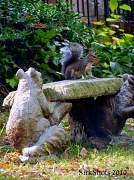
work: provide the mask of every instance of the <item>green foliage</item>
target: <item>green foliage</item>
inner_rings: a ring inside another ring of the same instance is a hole
[[[15,76],[16,71],[20,68],[26,70],[31,66],[42,72],[44,81],[47,82],[54,81],[56,77],[58,80],[61,74],[57,72],[60,71],[59,64],[59,60],[62,54],[60,52],[60,48],[67,39],[73,42],[77,41],[83,44],[89,42],[90,38],[90,33],[88,29],[81,20],[81,18],[78,13],[71,10],[71,6],[69,4],[62,0],[57,4],[48,4],[41,1],[36,0],[32,1],[24,0],[26,1],[16,1],[18,0],[8,1],[2,0],[0,3],[1,12],[0,10],[1,17],[0,34],[0,78],[3,84],[7,83],[13,88],[17,83]]]
[[[117,9],[118,7],[118,0],[110,0],[110,9],[113,11]],[[119,6],[120,8],[121,9],[131,11],[131,7],[126,4],[123,4]],[[120,1],[124,2],[122,0]],[[130,0],[132,1],[134,0]]]
[[[131,7],[125,4],[121,5],[120,4],[120,9],[131,11]]]
[[[101,44],[103,43],[93,42],[92,45],[94,50],[95,48],[96,54],[100,57],[99,70],[97,67],[95,70],[99,77],[120,77],[125,73],[133,74],[134,70],[134,44],[132,40],[130,42],[129,38],[126,38],[125,36],[120,39],[121,38],[116,38],[116,37],[112,35],[111,38],[111,42],[106,43],[107,40],[109,40],[110,35],[98,33],[98,40],[102,41],[102,38],[105,43]],[[100,30],[96,31],[99,32],[99,31]],[[100,31],[102,31],[101,29]]]
[[[26,70],[30,67],[34,67],[42,73],[45,82],[55,81],[60,79],[60,67],[59,60],[62,54],[61,55],[60,49],[68,42],[76,42],[82,44],[84,48],[84,56],[91,50],[95,51],[98,56],[100,57],[99,68],[94,67],[93,72],[98,77],[120,77],[124,73],[133,73],[133,62],[134,64],[133,53],[134,49],[133,36],[124,32],[124,30],[119,28],[119,26],[116,22],[121,16],[113,12],[107,20],[111,24],[111,28],[105,27],[103,22],[94,22],[97,26],[104,27],[99,29],[94,29],[91,27],[86,27],[80,16],[77,12],[72,11],[72,7],[65,0],[61,0],[56,4],[48,4],[41,1],[34,0],[34,1],[27,0],[21,1],[14,0],[10,1],[1,0],[0,5],[0,19],[1,23],[0,28],[0,78],[3,85],[8,84],[13,88],[15,87],[18,82],[15,76],[16,71],[20,68]],[[118,0],[110,0],[110,7],[112,11],[116,10],[118,5]],[[125,10],[131,10],[129,6],[123,4],[118,8]]]
[[[110,0],[110,8],[113,12],[118,6],[118,4],[117,0]]]
[[[99,69],[98,68],[94,68],[94,72],[99,76],[97,77],[122,77],[122,74],[126,73],[133,74],[134,72],[134,44],[133,40],[134,36],[131,34],[125,33],[123,29],[120,29],[120,25],[123,21],[119,20],[122,18],[121,15],[115,14],[110,14],[111,17],[107,18],[106,21],[110,23],[110,27],[107,27],[103,25],[103,27],[99,29],[94,29],[94,42],[92,42],[91,47],[92,45],[92,49],[94,49],[100,58]],[[110,0],[110,7],[112,11],[116,10],[118,6],[118,1],[116,0]],[[119,6],[120,9],[128,10],[131,11],[131,7],[125,4]]]

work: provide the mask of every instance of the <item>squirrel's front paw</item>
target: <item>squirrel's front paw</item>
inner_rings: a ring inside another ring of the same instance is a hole
[[[92,79],[97,79],[97,77],[91,76],[89,77]]]

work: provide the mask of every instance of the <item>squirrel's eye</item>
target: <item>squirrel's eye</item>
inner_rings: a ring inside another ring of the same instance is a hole
[[[96,58],[95,54],[94,56],[93,54],[93,58]]]

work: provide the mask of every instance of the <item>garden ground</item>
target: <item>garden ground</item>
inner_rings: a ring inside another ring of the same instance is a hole
[[[44,180],[50,179],[53,180],[63,179],[61,180],[78,180],[76,179],[83,180],[90,179],[92,180],[97,179],[101,180],[102,179],[134,179],[134,147],[130,146],[129,147],[122,143],[120,146],[108,146],[108,148],[104,150],[99,151],[95,149],[85,149],[81,146],[69,144],[68,147],[60,159],[47,159],[41,162],[35,164],[23,163],[19,162],[19,156],[12,148],[8,142],[5,131],[5,127],[8,116],[8,112],[0,112],[0,129],[1,127],[0,135],[1,133],[0,142],[0,180],[6,180],[4,179],[10,180],[14,179],[18,180],[19,179],[31,180],[35,179]],[[129,119],[126,124],[124,128],[123,132],[129,135],[134,138],[134,123],[133,119]],[[66,118],[63,123],[67,131],[69,130],[69,126]],[[80,151],[83,149],[85,151]]]

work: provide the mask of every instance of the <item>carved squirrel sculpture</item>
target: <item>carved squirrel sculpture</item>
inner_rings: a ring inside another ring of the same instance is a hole
[[[99,98],[95,99],[91,97],[91,98],[82,99],[76,100],[72,100],[72,108],[70,112],[69,113],[69,120],[71,128],[71,137],[72,141],[74,141],[78,143],[83,141],[83,138],[87,139],[90,137],[106,138],[110,135],[116,136],[120,135],[122,130],[125,125],[127,119],[130,118],[134,118],[134,76],[132,75],[124,74],[123,77],[124,82],[118,93],[114,95],[97,97]]]
[[[83,53],[83,49],[81,45],[77,44],[70,44],[66,49],[64,52],[62,59],[60,61],[62,65],[62,73],[66,80],[67,79],[76,79],[81,77],[82,74],[86,79],[86,74],[88,74],[91,78],[95,78],[92,74],[92,65],[98,62],[99,60],[99,59],[93,52],[89,52],[85,58],[83,59],[81,59],[82,53]]]
[[[59,151],[62,146],[67,143],[68,139],[67,134],[63,128],[63,127],[59,125],[60,121],[69,111],[71,107],[71,103],[48,103],[44,94],[42,90],[42,82],[41,73],[37,71],[33,68],[29,68],[27,72],[25,72],[21,69],[18,70],[16,74],[19,79],[19,83],[18,88],[15,94],[13,105],[11,109],[8,121],[6,126],[6,130],[9,140],[11,144],[15,149],[17,151],[23,154],[24,160],[29,158],[42,156],[52,154]],[[62,109],[60,112],[60,108]]]

